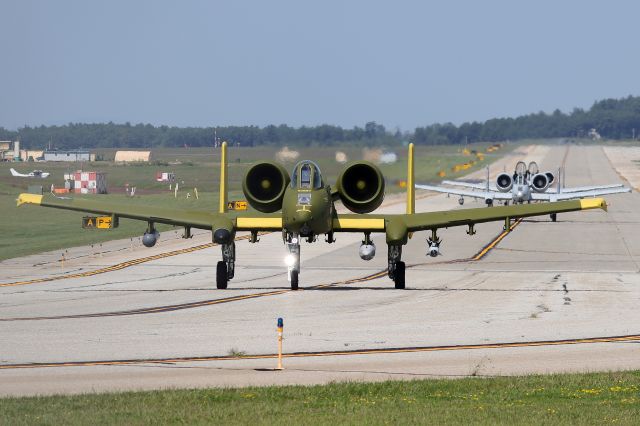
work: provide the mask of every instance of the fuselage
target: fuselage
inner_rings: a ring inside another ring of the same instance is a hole
[[[512,189],[512,198],[514,203],[521,203],[531,200],[531,189],[529,183],[524,176],[520,175],[516,175],[514,181]]]
[[[323,182],[320,170],[313,161],[301,161],[295,167],[292,174],[290,185],[286,188],[282,205],[283,228],[288,232],[306,237],[329,233],[332,228],[332,218],[334,210],[330,187]]]

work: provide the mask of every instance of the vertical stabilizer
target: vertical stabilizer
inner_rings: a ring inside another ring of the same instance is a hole
[[[219,213],[225,213],[227,210],[227,203],[228,199],[227,188],[228,179],[227,162],[227,142],[222,142],[221,147],[221,153],[220,176]]]
[[[486,168],[486,192],[489,193],[490,191],[490,170],[488,165]]]
[[[410,143],[408,147],[408,163],[407,180],[406,185],[407,191],[406,214],[415,214],[415,186],[414,163],[414,144]]]

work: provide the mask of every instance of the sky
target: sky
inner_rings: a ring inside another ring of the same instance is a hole
[[[536,1],[489,0],[479,1],[380,1],[372,0],[274,1],[172,1],[0,0],[1,31],[0,40],[0,126],[14,130],[23,126],[59,125],[71,122],[125,122],[175,126],[207,126],[288,124],[292,126],[330,124],[351,128],[372,121],[405,131],[433,123],[476,121],[553,110],[571,111],[574,107],[589,108],[595,100],[640,94],[640,2],[629,0],[607,2],[586,0]]]

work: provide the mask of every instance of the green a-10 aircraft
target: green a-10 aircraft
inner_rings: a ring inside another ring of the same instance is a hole
[[[222,247],[222,260],[217,263],[216,284],[219,289],[227,288],[228,281],[234,277],[236,232],[250,231],[250,243],[258,242],[258,233],[262,231],[280,231],[289,254],[285,257],[291,289],[297,289],[300,270],[300,241],[315,242],[318,236],[325,235],[325,241],[332,244],[335,232],[362,232],[364,236],[359,252],[361,259],[370,260],[375,256],[375,246],[371,239],[371,233],[385,233],[388,250],[388,274],[397,289],[405,289],[405,263],[401,260],[402,248],[414,232],[428,230],[432,234],[427,240],[428,254],[435,257],[439,252],[440,240],[437,236],[437,229],[458,226],[468,226],[467,234],[474,234],[474,224],[505,220],[505,229],[510,229],[511,219],[598,208],[606,210],[606,202],[600,198],[536,204],[464,209],[449,211],[415,213],[413,144],[409,145],[406,214],[371,214],[383,202],[385,183],[382,173],[375,165],[364,161],[348,164],[338,178],[334,189],[323,180],[319,167],[312,161],[304,160],[295,165],[291,177],[280,164],[272,162],[260,162],[249,168],[243,180],[243,191],[249,203],[257,212],[227,212],[227,166],[226,143],[222,143],[222,150],[219,212],[209,212],[146,206],[136,206],[83,199],[64,198],[48,195],[24,193],[19,195],[17,204],[35,204],[47,207],[110,215],[115,227],[119,218],[135,219],[148,222],[142,243],[148,247],[155,245],[158,235],[154,225],[160,223],[185,227],[185,238],[190,237],[192,228],[211,230],[213,241]],[[345,214],[337,213],[334,203],[338,200],[353,213]]]

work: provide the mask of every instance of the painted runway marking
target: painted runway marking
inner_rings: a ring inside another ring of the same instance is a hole
[[[629,335],[553,340],[530,341],[459,345],[425,346],[361,349],[359,350],[298,352],[282,354],[284,358],[296,358],[342,356],[432,352],[466,350],[491,349],[521,348],[584,344],[640,342],[640,334]],[[64,362],[8,364],[0,365],[0,370],[39,368],[68,367],[133,365],[140,364],[172,364],[194,362],[219,361],[233,361],[275,358],[279,355],[273,353],[262,354],[235,356],[210,356],[120,360],[80,361]]]

